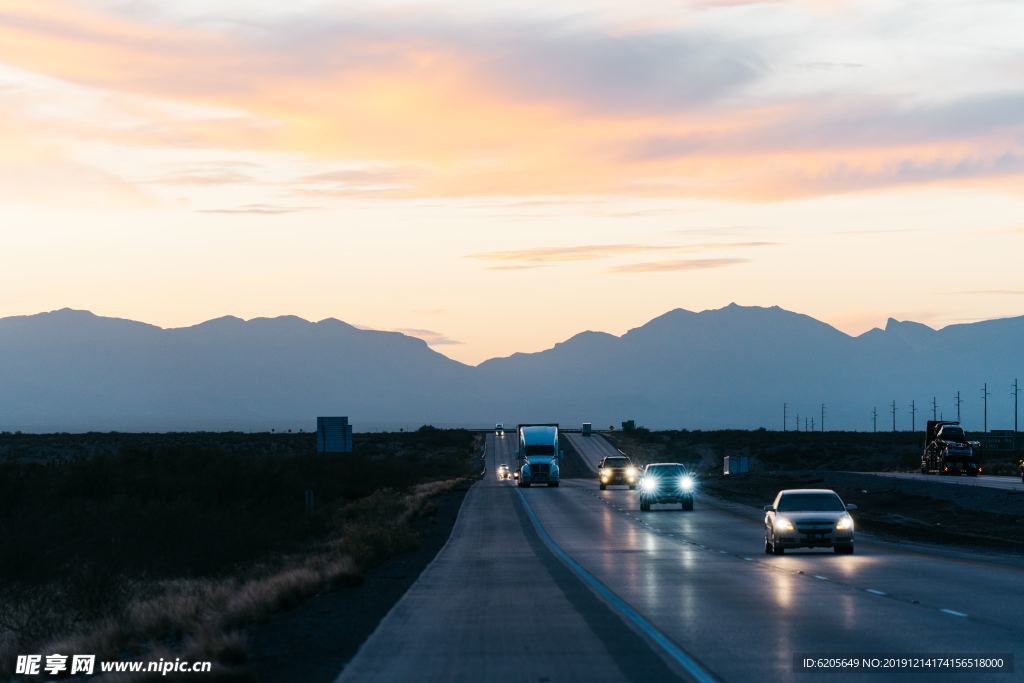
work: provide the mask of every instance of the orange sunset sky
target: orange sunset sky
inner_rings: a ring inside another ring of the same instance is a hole
[[[0,317],[70,307],[171,327],[223,315],[335,317],[360,326],[405,331],[464,362],[547,347],[585,328],[620,333],[672,308],[705,309],[729,304],[776,305],[809,314],[856,335],[895,316],[936,326],[1024,313],[1024,8],[1019,0],[818,1],[480,2],[60,1],[0,2]]]

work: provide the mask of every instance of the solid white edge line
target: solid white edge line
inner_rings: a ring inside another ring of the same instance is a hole
[[[595,592],[604,599],[606,603],[623,618],[631,622],[666,653],[674,661],[699,683],[716,683],[717,679],[701,665],[673,642],[662,632],[604,584],[580,565],[551,538],[521,490],[515,489],[541,539],[551,552],[557,556],[564,564]]]

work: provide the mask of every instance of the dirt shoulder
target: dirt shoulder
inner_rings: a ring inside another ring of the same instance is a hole
[[[275,615],[267,621],[249,628],[247,635],[250,654],[247,668],[250,680],[272,683],[288,683],[299,680],[312,683],[333,681],[386,614],[414,582],[447,541],[468,488],[462,486],[431,499],[431,515],[419,518],[414,525],[419,539],[418,547],[395,557],[368,573],[361,584],[315,595],[295,609]]]
[[[757,507],[769,503],[781,488],[832,488],[846,501],[859,505],[854,515],[860,529],[885,537],[894,539],[1000,549],[1024,554],[1024,496],[1017,493],[979,487],[963,487],[924,482],[910,482],[856,473],[813,470],[754,473],[739,477],[710,476],[702,481],[702,488],[714,496]]]

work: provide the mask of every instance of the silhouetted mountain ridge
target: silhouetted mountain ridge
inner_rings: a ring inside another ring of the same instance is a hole
[[[990,382],[989,426],[1012,423],[1011,401],[999,387],[1024,374],[1024,316],[933,329],[919,323],[889,319],[884,327],[853,337],[809,316],[781,309],[732,305],[702,312],[674,309],[619,336],[597,331],[583,331],[543,351],[491,359],[472,368],[434,351],[423,340],[400,333],[361,329],[332,317],[314,323],[294,316],[250,319],[225,316],[187,327],[167,328],[70,309],[0,319],[0,428],[38,430],[124,429],[258,429],[311,426],[317,414],[348,414],[357,425],[474,424],[541,420],[575,423],[586,419],[603,426],[631,417],[646,425],[699,428],[781,426],[783,402],[790,404],[790,414],[820,417],[820,404],[825,402],[827,427],[868,429],[872,406],[884,415],[895,398],[901,426],[909,428],[909,401],[917,400],[920,424],[933,395],[953,415],[952,396],[959,389],[966,402],[962,409],[968,428],[980,419],[980,399],[972,401],[983,382]]]

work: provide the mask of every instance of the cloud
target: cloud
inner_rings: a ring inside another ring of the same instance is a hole
[[[983,290],[962,290],[950,292],[948,294],[973,295],[977,295],[988,296],[992,295],[997,296],[1024,296],[1024,289],[985,289]]]
[[[536,248],[532,249],[484,252],[468,255],[469,258],[494,261],[513,261],[540,264],[576,261],[587,261],[634,253],[672,249],[677,248],[671,245],[609,244],[604,245],[586,245]]]
[[[492,270],[517,270],[541,267],[562,263],[599,260],[640,253],[669,251],[687,253],[697,253],[705,251],[771,247],[778,246],[779,242],[759,241],[737,242],[705,242],[681,245],[618,244],[547,247],[519,250],[483,252],[469,255],[468,258],[493,261],[499,264],[487,267]],[[665,270],[707,267],[716,267],[712,265],[700,265],[719,263],[724,266],[731,259],[706,259],[702,260],[687,260],[663,261],[613,268],[613,272],[627,272],[648,268]]]
[[[1024,175],[1018,158],[1024,133],[1024,96],[1012,80],[985,69],[984,93],[926,88],[908,74],[905,89],[842,86],[813,70],[854,71],[858,62],[826,58],[858,53],[823,51],[812,41],[790,45],[722,19],[748,0],[700,0],[689,7],[726,9],[686,13],[687,22],[626,22],[591,14],[506,14],[453,12],[440,6],[334,10],[308,7],[258,18],[219,8],[197,20],[174,20],[175,13],[150,3],[19,3],[0,0],[0,64],[46,77],[53,88],[78,88],[91,94],[82,117],[76,108],[10,94],[3,98],[32,113],[35,137],[51,136],[69,146],[88,139],[127,149],[157,148],[284,153],[310,161],[310,168],[341,167],[336,172],[297,174],[291,194],[328,200],[442,197],[675,197],[779,199],[937,182],[966,184],[978,178]],[[247,183],[244,168],[232,173],[173,174],[150,182],[197,187]],[[781,31],[816,28],[818,1],[777,7]],[[799,64],[803,81],[822,83],[816,92],[778,86],[778,64]],[[877,72],[903,66],[871,62]],[[930,71],[941,72],[952,63],[939,60]]]
[[[321,207],[307,206],[286,206],[267,204],[247,204],[234,208],[202,209],[197,210],[198,213],[219,214],[240,214],[263,215],[278,215],[317,210]]]
[[[143,182],[151,184],[205,186],[214,186],[255,182],[255,178],[249,175],[230,170],[193,172],[154,178]]]
[[[621,273],[639,273],[699,270],[721,268],[748,262],[748,259],[738,258],[719,258],[717,259],[684,259],[647,262],[623,265],[610,268],[608,272]]]
[[[457,345],[463,344],[463,342],[452,339],[441,333],[432,330],[420,328],[398,328],[393,331],[424,340],[430,346]]]

